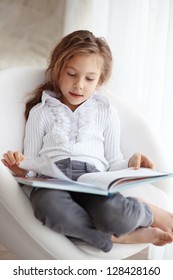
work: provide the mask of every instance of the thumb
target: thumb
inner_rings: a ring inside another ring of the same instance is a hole
[[[139,169],[141,165],[141,155],[140,154],[136,154],[134,160],[134,169]]]

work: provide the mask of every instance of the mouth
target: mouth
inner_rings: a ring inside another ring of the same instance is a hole
[[[71,96],[76,98],[83,97],[83,95],[81,94],[76,93],[72,92],[69,92]]]

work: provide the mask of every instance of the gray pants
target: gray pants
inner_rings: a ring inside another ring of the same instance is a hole
[[[126,198],[119,193],[117,193],[109,197],[97,195],[81,193],[39,188],[31,193],[31,202],[35,215],[42,223],[55,231],[63,234],[69,237],[79,238],[100,249],[107,253],[112,247],[111,236],[114,235],[118,237],[131,232],[140,227],[149,227],[152,221],[152,214],[150,208],[144,203],[138,201],[134,198],[130,197]],[[99,171],[87,163],[66,159],[56,163],[59,168],[68,176],[72,179],[76,180],[81,175],[85,173]]]

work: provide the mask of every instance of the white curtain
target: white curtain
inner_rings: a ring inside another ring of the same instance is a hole
[[[173,0],[66,0],[66,12],[64,30],[65,34],[77,29],[89,29],[98,36],[102,36],[106,38],[112,49],[114,60],[114,69],[112,77],[108,87],[115,93],[142,112],[162,140],[169,155],[173,160],[173,95],[172,91],[173,87]]]

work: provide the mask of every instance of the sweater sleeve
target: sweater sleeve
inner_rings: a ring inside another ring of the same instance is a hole
[[[44,128],[43,122],[44,118],[43,118],[41,113],[40,110],[31,110],[27,121],[25,130],[24,147],[24,155],[29,158],[34,158],[39,156],[39,153],[43,144]]]
[[[106,129],[104,134],[105,142],[105,157],[107,160],[109,165],[108,170],[110,171],[122,169],[128,167],[128,160],[124,159],[124,157],[121,151],[120,146],[120,140],[121,132],[119,116],[117,110],[112,106],[110,106],[109,114],[107,120],[107,124]]]

